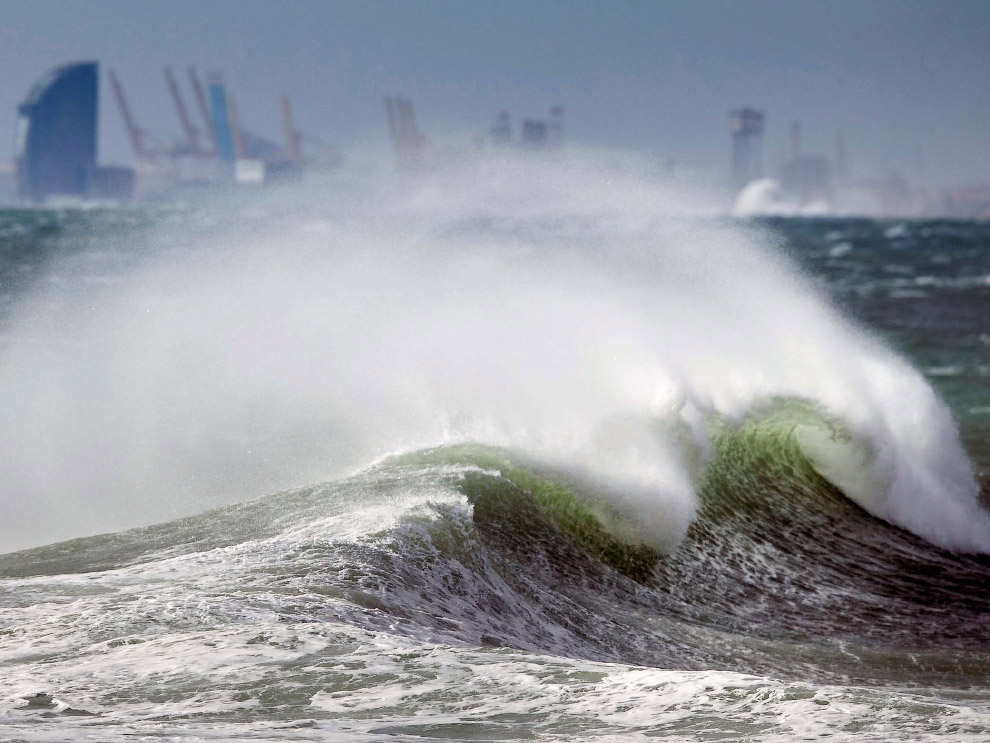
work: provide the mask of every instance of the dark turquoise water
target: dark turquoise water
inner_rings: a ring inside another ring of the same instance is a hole
[[[727,223],[714,217],[679,221],[611,211],[570,217],[514,207],[494,216],[475,206],[415,202],[373,212],[296,213],[286,207],[223,210],[0,212],[1,503],[8,513],[0,553],[0,720],[17,740],[166,738],[306,740],[985,740],[990,733],[990,571],[975,499],[990,470],[990,224],[822,219]]]
[[[973,462],[982,473],[990,471],[990,262],[990,224],[952,221],[894,221],[818,219],[769,221],[768,226],[781,237],[788,251],[826,290],[835,306],[877,333],[912,360],[951,407]]]

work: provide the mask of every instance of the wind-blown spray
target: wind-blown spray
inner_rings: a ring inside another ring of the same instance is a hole
[[[604,483],[618,515],[637,526],[637,539],[668,553],[676,548],[692,520],[714,423],[738,425],[783,399],[804,401],[820,412],[820,421],[797,426],[793,433],[816,470],[870,512],[950,549],[990,552],[990,521],[977,504],[977,488],[950,416],[920,375],[876,340],[841,317],[758,229],[717,219],[710,204],[620,158],[572,153],[567,160],[472,159],[398,188],[364,183],[293,192],[291,203],[273,200],[196,211],[123,241],[119,237],[65,258],[16,306],[0,368],[0,447],[5,453],[2,499],[13,517],[2,536],[10,548],[143,523],[330,477],[392,452],[467,440],[523,450]]]

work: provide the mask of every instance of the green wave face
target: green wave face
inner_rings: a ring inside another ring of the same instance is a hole
[[[842,499],[837,488],[817,470],[804,445],[808,432],[814,432],[815,439],[833,441],[837,446],[852,447],[851,439],[836,421],[831,420],[816,406],[804,400],[778,399],[738,423],[716,420],[709,421],[712,444],[712,454],[706,467],[699,495],[704,506],[719,505],[742,509],[757,500],[762,505],[780,495],[800,499],[807,505],[829,503],[844,509],[849,503]],[[869,469],[869,452],[861,452],[856,464]]]
[[[480,513],[499,513],[504,518],[511,518],[504,507],[522,497],[531,499],[545,518],[584,550],[615,570],[635,580],[644,581],[651,575],[654,566],[662,556],[655,548],[637,543],[633,526],[616,514],[604,497],[564,474],[503,449],[479,445],[462,445],[428,450],[393,458],[388,461],[401,464],[440,465],[477,468],[452,476],[452,484],[465,495],[475,508],[477,518]]]
[[[754,534],[791,533],[782,523],[812,525],[824,512],[843,517],[860,510],[818,472],[802,446],[802,432],[814,431],[818,437],[849,444],[844,432],[812,404],[799,400],[778,400],[741,422],[709,421],[712,451],[699,481],[700,510],[687,538],[691,542],[724,541],[728,531]],[[641,582],[649,580],[665,554],[641,541],[634,524],[609,501],[609,493],[599,484],[570,475],[519,452],[477,444],[465,444],[418,451],[389,458],[381,466],[451,467],[456,470],[447,476],[448,483],[465,495],[474,506],[476,519],[498,519],[520,530],[529,529],[527,504],[534,504],[542,517],[586,552],[623,575]]]

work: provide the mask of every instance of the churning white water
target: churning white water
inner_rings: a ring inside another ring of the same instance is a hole
[[[843,318],[758,229],[718,219],[710,202],[619,157],[571,153],[566,160],[472,160],[399,188],[361,181],[310,188],[240,206],[221,205],[94,241],[46,267],[44,276],[7,317],[0,376],[1,545],[7,550],[154,521],[283,488],[319,481],[395,450],[468,440],[521,448],[572,466],[614,486],[617,510],[636,519],[642,540],[669,552],[682,538],[695,510],[695,492],[713,418],[737,422],[782,398],[811,401],[836,425],[802,431],[799,438],[818,471],[872,513],[949,549],[990,552],[990,521],[977,505],[977,487],[949,413],[918,372],[881,343]]]

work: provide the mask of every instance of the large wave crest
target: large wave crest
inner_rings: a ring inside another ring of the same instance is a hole
[[[284,192],[282,196],[169,216],[144,233],[116,232],[53,265],[51,277],[15,308],[6,351],[0,361],[0,445],[10,548],[159,520],[269,491],[319,481],[393,451],[471,441],[531,452],[608,485],[616,509],[637,525],[641,542],[668,553],[683,539],[697,506],[697,493],[712,446],[712,421],[736,426],[777,399],[804,400],[835,424],[802,426],[793,433],[815,470],[870,512],[948,549],[990,552],[990,520],[978,504],[978,489],[949,413],[917,371],[875,338],[845,319],[756,226],[717,219],[711,202],[685,185],[660,181],[633,159],[575,151],[565,160],[471,159],[398,187],[355,180]]]

